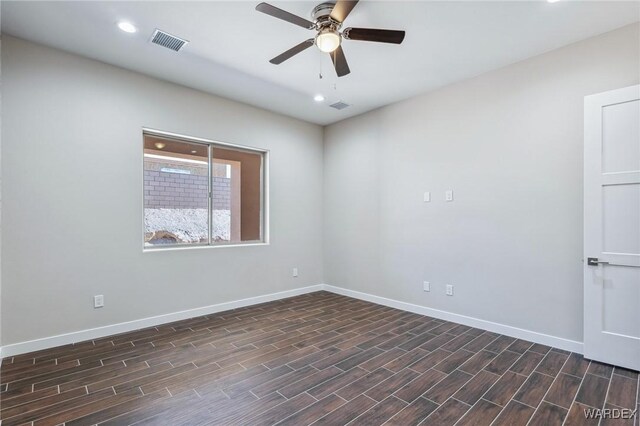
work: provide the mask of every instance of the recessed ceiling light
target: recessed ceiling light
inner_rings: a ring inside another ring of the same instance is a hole
[[[322,94],[318,94],[314,96],[314,101],[318,102],[322,102],[326,99],[325,98]]]
[[[192,150],[191,152],[192,154],[196,154],[198,152],[196,150]]]
[[[561,0],[547,0],[548,3],[554,3],[559,1]]]
[[[159,149],[163,149],[166,145],[165,143],[161,142],[158,142],[154,143],[155,147]]]
[[[128,33],[133,33],[137,32],[137,28],[132,24],[130,22],[122,21],[117,24],[120,30],[121,30]]]

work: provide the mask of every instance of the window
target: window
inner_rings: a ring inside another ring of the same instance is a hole
[[[215,245],[265,242],[265,169],[266,151],[170,135],[160,132],[145,131],[143,135],[144,143],[144,244],[146,248],[204,245]]]

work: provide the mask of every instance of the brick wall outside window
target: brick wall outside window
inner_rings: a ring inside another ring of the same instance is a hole
[[[190,164],[179,162],[172,162],[168,160],[152,160],[146,157],[144,167],[144,208],[159,208],[178,209],[182,208],[195,209],[204,209],[208,208],[207,185],[207,165]],[[213,210],[230,210],[231,187],[229,178],[224,177],[213,176],[212,183]],[[191,174],[162,171],[163,168],[187,171]]]

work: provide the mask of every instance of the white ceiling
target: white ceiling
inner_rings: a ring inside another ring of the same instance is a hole
[[[268,60],[300,42],[313,36],[312,32],[253,10],[258,1],[168,2],[164,1],[110,2],[29,2],[4,0],[2,4],[2,32],[72,52],[156,77],[323,125],[330,123],[458,81],[640,20],[640,2],[582,1],[568,0],[555,3],[522,1],[494,2],[361,1],[346,20],[345,26],[398,29],[408,33],[402,46],[346,40],[343,47],[352,73],[337,79],[328,55],[322,54],[314,47],[278,66],[270,64]],[[150,44],[148,40],[156,27],[191,41],[185,49],[178,53]],[[271,1],[273,5],[307,18],[317,1]],[[124,34],[114,24],[127,19],[139,28],[136,34]],[[353,105],[339,112],[327,105],[339,100]],[[318,104],[311,99],[318,92],[328,97],[326,103]],[[321,81],[318,76],[321,69],[324,77]]]

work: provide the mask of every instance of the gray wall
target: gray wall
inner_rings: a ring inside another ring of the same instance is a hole
[[[325,129],[324,202],[325,283],[582,342],[582,206],[583,96],[639,83],[639,25],[638,24],[566,47],[451,86],[332,125]],[[444,202],[444,191],[454,190],[454,202]],[[454,297],[445,296],[445,284],[454,284]],[[422,292],[422,281],[431,281],[431,293]],[[423,191],[431,191],[432,202],[423,203]]]
[[[2,221],[2,344],[8,344],[301,287],[322,283],[322,128],[318,126],[158,80],[3,35],[2,44],[2,192],[3,202]],[[267,246],[210,248],[142,252],[143,217],[142,126],[270,150],[270,206],[271,244]],[[105,308],[93,309],[92,296],[104,293]],[[291,278],[292,267],[299,267],[300,277]]]

